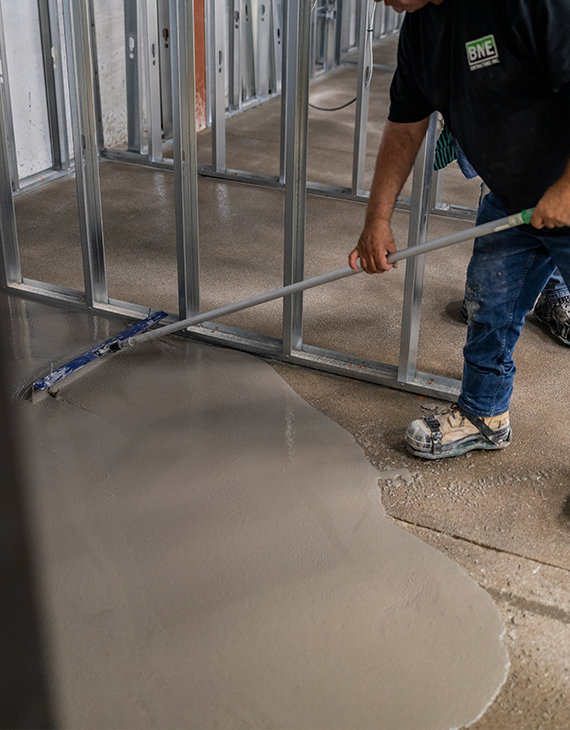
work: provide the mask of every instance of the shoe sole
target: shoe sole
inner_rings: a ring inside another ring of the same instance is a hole
[[[448,458],[461,455],[473,450],[498,450],[506,448],[511,444],[512,432],[510,429],[506,438],[498,444],[494,444],[481,436],[467,437],[452,444],[444,445],[440,453],[434,453],[430,451],[424,451],[414,448],[406,439],[406,448],[416,457],[433,460],[444,458]]]

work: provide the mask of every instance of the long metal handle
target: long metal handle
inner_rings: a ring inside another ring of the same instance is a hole
[[[218,317],[245,309],[276,299],[293,294],[361,272],[348,267],[320,275],[295,283],[246,299],[219,308],[184,320],[173,323],[128,339],[122,343],[122,347],[138,344],[197,325],[209,320],[214,320]]]
[[[167,334],[173,333],[225,315],[249,308],[266,302],[296,293],[359,273],[351,268],[347,267],[320,275],[233,303],[208,312],[204,313],[131,337],[120,343],[117,349],[153,340]],[[470,228],[433,241],[404,249],[388,256],[388,262],[393,263],[408,258],[416,256],[476,237],[490,234],[529,222],[532,215],[533,209],[529,209],[516,214]]]
[[[509,216],[472,227],[430,242],[426,242],[413,247],[410,247],[389,255],[387,259],[389,263],[394,263],[401,260],[422,254],[473,238],[482,236],[508,229],[520,225],[529,223],[535,208],[531,208]]]

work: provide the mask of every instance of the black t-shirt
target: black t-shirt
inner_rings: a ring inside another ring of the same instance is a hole
[[[389,119],[394,122],[414,122],[423,119],[436,110],[440,112],[471,163],[488,186],[500,199],[510,214],[535,205],[547,188],[561,176],[570,158],[570,0],[446,0],[440,5],[429,4],[420,10],[406,15],[400,34],[397,67],[392,83]],[[555,234],[569,234],[570,228],[551,230]]]

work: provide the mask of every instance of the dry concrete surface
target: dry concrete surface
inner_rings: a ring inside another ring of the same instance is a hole
[[[282,363],[272,363],[275,370],[306,402],[350,432],[373,466],[385,512],[395,524],[447,555],[486,590],[502,614],[510,666],[509,676],[489,710],[471,726],[477,730],[561,730],[570,727],[570,460],[568,456],[568,351],[543,332],[530,314],[516,351],[518,371],[511,411],[514,436],[510,449],[496,453],[477,452],[444,462],[424,463],[406,453],[401,439],[409,421],[440,406],[424,398]],[[108,162],[100,164],[109,288],[113,298],[177,311],[176,262],[172,175],[167,172]],[[279,191],[200,178],[201,304],[203,311],[280,285],[283,256],[283,195]],[[305,294],[304,343],[391,363],[397,363],[404,266],[386,276],[369,277],[363,274]],[[24,276],[79,290],[83,289],[74,181],[65,178],[17,198],[16,205]],[[464,326],[457,316],[470,246],[466,243],[428,256],[420,338],[419,369],[451,377],[460,377]],[[363,221],[363,205],[311,196],[307,203],[306,277],[344,266]],[[228,166],[276,174],[279,157],[279,99],[228,120]],[[350,183],[354,110],[350,108],[335,114],[310,110],[309,180],[345,185]],[[311,84],[311,102],[333,106],[351,97],[357,72],[349,66]],[[224,323],[276,337],[281,336],[281,304],[272,303],[228,317]],[[367,169],[369,181],[386,107],[389,74],[378,70],[373,76]],[[465,182],[455,167],[444,172],[442,199],[473,208],[479,198],[477,181]],[[105,338],[111,326],[101,317],[91,319],[75,340],[76,349]],[[71,352],[51,352],[47,334],[40,358],[30,357],[26,378]],[[430,239],[463,228],[466,222],[431,215]],[[396,211],[393,227],[400,247],[406,244],[408,215]],[[209,132],[199,139],[199,161],[209,161]],[[17,322],[19,299],[9,298]],[[72,314],[57,310],[63,320]]]

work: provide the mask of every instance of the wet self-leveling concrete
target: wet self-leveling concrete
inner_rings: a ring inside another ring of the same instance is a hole
[[[371,728],[449,728],[463,725],[481,715],[505,679],[508,661],[501,639],[503,626],[492,600],[455,564],[384,518],[375,472],[347,432],[304,402],[263,362],[244,354],[172,338],[109,357],[90,373],[39,405],[19,404],[33,451],[30,476],[57,697],[63,727],[156,727]],[[31,309],[42,315],[42,332],[51,329],[52,343],[66,338],[62,320],[75,335],[80,327],[73,316],[25,302],[28,335],[34,326]],[[22,371],[37,366],[32,347],[18,351]]]

